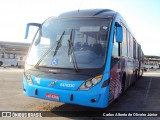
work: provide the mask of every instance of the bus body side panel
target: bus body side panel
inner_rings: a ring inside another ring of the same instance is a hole
[[[124,88],[123,89],[126,90],[126,88],[130,86],[130,85],[133,81],[133,69],[135,65],[133,64],[133,60],[131,60],[127,57],[122,57],[122,56],[118,58],[119,59],[114,61],[114,65],[111,67],[113,68],[107,67],[106,67],[105,71],[110,71],[110,83],[109,98],[108,96],[109,100],[108,99],[109,103],[110,103],[118,97],[122,92],[122,84],[123,80],[124,78],[124,82],[123,84],[125,84]],[[110,59],[112,54],[112,51],[113,47],[112,49],[113,43],[114,34],[115,20],[116,22],[120,23],[120,16],[117,15],[114,22],[114,20],[113,19],[111,30],[108,50],[108,54],[107,58],[108,57],[106,66],[110,66],[112,64],[113,60],[114,59]],[[120,54],[122,49],[122,47],[120,50]]]
[[[134,81],[135,75],[134,71],[135,67],[135,63],[133,59],[128,57],[122,57],[121,60],[122,58],[121,63],[121,85],[122,83],[124,88],[122,89],[125,91]]]
[[[118,69],[119,71],[119,67],[118,63],[114,65],[111,70],[110,85],[110,91],[109,102],[111,102],[118,97],[121,90],[121,86],[120,75]]]
[[[131,74],[127,71],[131,71],[129,70],[132,69],[133,65],[128,63],[128,59],[124,57],[120,57],[122,58],[118,58],[120,59],[115,62],[114,60],[114,67],[113,65],[111,69],[110,86],[110,93],[109,102],[111,102],[117,98],[122,93],[122,89],[126,90],[126,89],[129,85],[132,82],[129,80],[133,80],[129,77],[132,77],[128,74]],[[122,88],[122,84],[123,86],[125,88]],[[124,85],[125,83],[125,87]]]
[[[119,15],[117,19],[117,17],[114,19],[113,19],[110,32],[110,37],[108,47],[108,52],[107,56],[106,67],[104,72],[108,72],[109,70],[110,83],[109,87],[108,102],[109,104],[115,99],[118,97],[121,90],[120,77],[119,73],[121,72],[121,69],[118,68],[120,68],[119,63],[118,61],[111,69],[112,60],[111,57],[112,56],[113,42],[114,36],[115,24],[115,20],[119,20]]]

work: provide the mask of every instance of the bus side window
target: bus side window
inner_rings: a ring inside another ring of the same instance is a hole
[[[133,42],[133,58],[136,59],[137,58],[136,55],[137,57],[136,53],[137,55],[136,50],[137,50],[136,43],[135,39],[133,38],[134,39]]]
[[[113,45],[112,52],[111,63],[111,67],[112,67],[118,62],[119,58],[119,44],[121,43],[117,43],[116,40],[116,34],[114,34]],[[115,31],[115,33],[116,33],[116,32]]]
[[[133,38],[131,34],[129,33],[130,38],[129,36],[130,39],[129,40],[129,57],[132,58],[133,58]]]
[[[127,57],[128,55],[127,48],[128,50],[127,43],[127,31],[125,25],[124,27],[122,23],[123,31],[123,36],[122,49],[122,56]]]
[[[113,46],[112,53],[112,57],[114,58],[118,58],[119,56],[119,47],[117,46],[119,46],[117,42],[116,41],[116,34],[114,34]]]

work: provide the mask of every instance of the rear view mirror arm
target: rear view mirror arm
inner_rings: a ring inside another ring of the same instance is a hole
[[[42,24],[38,23],[28,23],[26,26],[25,39],[29,38],[28,37],[29,30],[30,26],[34,26],[40,28],[41,28]]]

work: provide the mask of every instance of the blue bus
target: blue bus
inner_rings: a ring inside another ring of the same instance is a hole
[[[23,91],[26,96],[59,102],[82,105],[91,107],[104,108],[106,107],[119,96],[133,83],[143,74],[143,53],[140,45],[138,44],[126,23],[118,12],[108,9],[90,9],[86,10],[80,10],[63,13],[56,17],[50,17],[41,24],[37,23],[28,23],[26,27],[26,39],[28,35],[30,26],[39,27],[33,39],[33,41],[28,53],[25,65],[23,77]]]

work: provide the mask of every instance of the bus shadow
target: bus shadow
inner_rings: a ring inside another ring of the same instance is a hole
[[[106,108],[96,108],[84,106],[72,104],[66,103],[64,104],[59,106],[52,109],[51,111],[103,111],[108,109]]]
[[[92,120],[96,118],[94,117],[101,115],[99,116],[103,116],[100,114],[103,114],[103,112],[108,111],[108,107],[106,108],[96,108],[83,106],[72,104],[65,103],[65,104],[59,106],[52,109],[51,112],[54,116],[64,117],[77,119],[82,119],[82,118],[87,120],[91,119]]]

